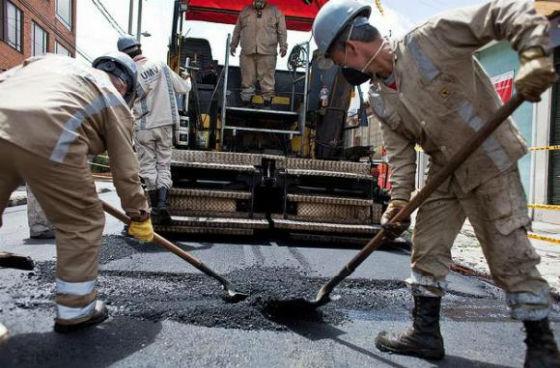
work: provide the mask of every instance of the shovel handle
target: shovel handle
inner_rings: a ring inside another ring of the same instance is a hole
[[[198,259],[163,237],[156,233],[154,234],[153,242],[165,248],[176,255],[203,272],[207,273],[209,269]],[[114,207],[104,201],[101,200],[104,211],[126,224],[130,224],[131,220],[125,213]]]
[[[397,223],[409,218],[414,211],[446,180],[451,176],[460,165],[464,163],[469,156],[480,147],[485,140],[524,102],[524,99],[515,93],[509,101],[500,107],[490,121],[483,125],[474,135],[470,137],[460,149],[454,154],[446,165],[430,179],[427,183],[398,214],[389,221],[389,223]],[[383,244],[385,236],[383,228],[366,245],[345,267],[345,272],[353,272],[369,255]]]

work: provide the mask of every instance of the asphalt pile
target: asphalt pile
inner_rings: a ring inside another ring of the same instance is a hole
[[[249,293],[249,298],[235,304],[227,300],[218,282],[200,273],[175,273],[136,271],[102,270],[98,277],[98,297],[107,303],[111,315],[127,317],[157,322],[167,320],[200,326],[252,330],[298,330],[301,326],[326,325],[340,325],[355,318],[381,320],[388,318],[408,319],[413,300],[404,282],[395,280],[376,280],[354,279],[343,281],[332,295],[335,300],[317,309],[300,307],[290,301],[305,299],[311,300],[327,279],[306,274],[300,269],[286,267],[277,268],[255,266],[224,275],[238,291]],[[14,290],[12,296],[18,309],[53,308],[53,299],[55,262],[41,262]],[[156,251],[153,245],[141,245],[133,241],[114,236],[106,238],[100,254],[100,263],[106,263],[129,256],[135,253]],[[460,306],[463,299],[478,302],[466,296],[449,295],[445,300]],[[466,315],[461,310],[452,317],[460,319],[481,317]],[[507,318],[501,307],[493,318]],[[494,307],[496,300],[484,299],[479,301],[483,306],[490,302]]]
[[[335,294],[341,298],[318,309],[295,308],[284,302],[302,298],[310,299],[328,279],[309,276],[295,268],[271,268],[251,267],[224,275],[240,291],[248,293],[250,297],[240,302],[232,303],[226,299],[220,285],[214,280],[200,273],[179,273],[101,270],[98,279],[98,297],[107,303],[111,314],[153,321],[171,320],[183,323],[209,327],[232,328],[250,330],[286,330],[300,323],[339,325],[348,320],[348,311],[377,311],[394,308],[397,304],[406,316],[411,300],[404,282],[391,280],[367,280],[355,279],[343,282]],[[54,290],[55,262],[39,262],[34,270],[27,275],[13,295],[17,308],[52,308],[52,294]],[[145,245],[117,236],[104,237],[104,244],[100,253],[100,263],[104,264],[142,252],[160,251],[152,245]]]

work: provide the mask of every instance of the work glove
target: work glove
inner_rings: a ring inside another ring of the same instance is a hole
[[[410,218],[400,222],[391,224],[388,222],[402,210],[408,203],[408,201],[396,199],[390,201],[388,206],[381,218],[381,225],[385,231],[386,237],[393,239],[397,238],[405,231],[409,228],[410,224]]]
[[[544,50],[540,47],[530,47],[520,53],[520,61],[521,65],[518,73],[515,79],[515,86],[518,93],[524,98],[529,101],[534,102],[540,101],[540,95],[545,91],[556,81],[557,77],[553,64],[553,60],[551,56],[546,56]]]
[[[154,231],[152,225],[150,217],[143,221],[131,221],[129,225],[128,230],[129,235],[137,239],[137,240],[149,242],[153,240],[154,235]]]
[[[180,75],[182,79],[186,79],[185,80],[190,78],[190,76],[189,72],[185,71],[181,71]]]
[[[280,50],[280,54],[282,58],[286,56],[287,52],[287,49],[285,48],[281,48]]]

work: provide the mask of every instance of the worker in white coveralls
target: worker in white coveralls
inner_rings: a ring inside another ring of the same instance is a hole
[[[254,0],[251,6],[246,6],[240,13],[235,26],[231,42],[231,55],[235,56],[237,46],[241,43],[240,65],[241,79],[241,100],[247,104],[255,93],[255,84],[258,80],[265,104],[269,104],[275,94],[275,76],[278,48],[279,46],[281,58],[286,56],[288,48],[286,23],[284,14],[274,5],[267,4],[267,0]]]
[[[132,220],[129,229],[130,235],[149,242],[153,237],[148,204],[143,192],[138,174],[138,163],[132,147],[133,117],[128,105],[133,100],[136,82],[136,65],[126,54],[116,52],[96,59],[91,68],[72,58],[50,54],[29,59],[19,66],[0,74],[0,185],[0,217],[11,194],[23,181],[31,188],[49,221],[55,226],[57,256],[56,277],[56,308],[55,331],[65,333],[104,321],[108,315],[105,304],[97,299],[95,286],[98,269],[98,256],[105,219],[102,206],[97,196],[95,184],[88,166],[87,154],[99,154],[107,150],[110,158],[113,180],[123,208]]]
[[[521,65],[514,81],[518,93],[529,101],[538,101],[541,94],[552,85],[556,78],[550,53],[547,19],[536,14],[533,3],[525,0],[496,0],[485,4],[449,12],[428,21],[395,42],[386,41],[368,21],[371,10],[369,4],[356,0],[331,0],[319,11],[313,26],[314,37],[320,51],[344,68],[344,73],[350,82],[357,85],[371,79],[370,103],[379,119],[392,173],[391,200],[381,222],[396,237],[410,225],[403,223],[388,228],[387,223],[409,201],[415,185],[416,156],[415,145],[419,144],[430,158],[429,176],[433,176],[482,125],[493,117],[501,102],[488,76],[473,57],[473,52],[493,40],[507,40],[520,56]],[[444,358],[444,346],[439,324],[440,304],[446,285],[446,277],[452,262],[450,248],[467,217],[473,226],[496,284],[505,290],[507,303],[514,319],[523,321],[527,336],[526,367],[560,367],[560,356],[547,318],[551,309],[550,287],[536,268],[540,258],[527,238],[527,230],[530,225],[525,194],[522,187],[516,161],[527,153],[527,147],[513,121],[509,119],[419,208],[413,235],[412,274],[407,281],[414,297],[413,327],[400,334],[380,333],[375,344],[380,350],[432,359]]]
[[[134,103],[135,129],[134,138],[135,146],[140,166],[140,175],[149,194],[152,210],[152,222],[159,224],[168,224],[172,221],[167,208],[169,194],[172,184],[170,167],[173,141],[173,126],[179,124],[179,115],[176,97],[176,93],[185,94],[191,90],[191,81],[186,73],[182,75],[184,79],[175,73],[163,62],[151,61],[142,55],[141,44],[133,36],[124,36],[119,38],[117,48],[132,57],[138,67],[138,79],[137,98]]]
[[[51,223],[47,219],[45,214],[38,202],[36,198],[28,186],[26,186],[27,200],[27,213],[29,230],[31,239],[54,239],[54,228]]]

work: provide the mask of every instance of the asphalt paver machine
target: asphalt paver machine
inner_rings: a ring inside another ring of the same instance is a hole
[[[223,45],[211,45],[208,39],[183,37],[182,27],[185,19],[234,24],[243,7],[251,3],[247,0],[184,0],[175,2],[173,26],[168,61],[173,70],[187,69],[192,76],[193,88],[188,96],[178,96],[181,120],[174,130],[174,147],[171,166],[173,182],[169,206],[173,221],[169,226],[156,226],[157,231],[170,233],[252,235],[259,232],[276,232],[313,240],[326,240],[371,237],[379,228],[379,221],[387,194],[377,186],[370,160],[351,160],[351,156],[368,157],[367,147],[354,147],[350,156],[343,146],[343,131],[353,89],[342,76],[339,69],[316,53],[311,53],[309,41],[294,45],[288,55],[288,70],[276,70],[276,94],[270,105],[265,105],[258,91],[249,104],[241,102],[240,93],[241,80],[239,67],[230,64],[230,35],[224,36]],[[289,30],[310,31],[314,16],[326,0],[269,1],[284,12]],[[225,62],[220,66],[212,53],[217,50],[225,54]]]

